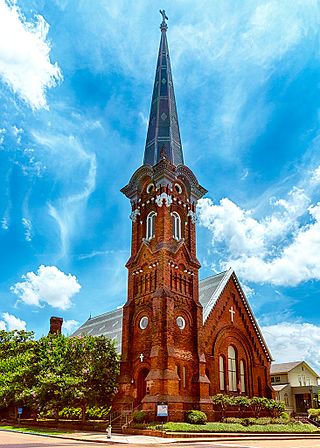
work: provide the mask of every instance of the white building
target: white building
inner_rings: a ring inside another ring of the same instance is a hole
[[[310,408],[319,408],[319,397],[320,387],[318,386],[320,377],[305,361],[298,361],[296,362],[278,364],[272,364],[271,369],[271,380],[272,386],[276,394],[276,400],[285,402],[287,412],[304,413]]]

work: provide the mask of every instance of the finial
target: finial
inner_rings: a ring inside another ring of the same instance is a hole
[[[166,24],[166,20],[168,20],[168,18],[165,12],[165,10],[161,10],[159,11],[162,16],[162,24],[161,22],[160,27],[161,31],[167,31],[168,27],[167,22]]]

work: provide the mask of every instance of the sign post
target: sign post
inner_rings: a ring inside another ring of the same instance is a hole
[[[162,417],[162,431],[163,429],[163,417],[168,417],[168,404],[166,403],[159,403],[157,406],[157,417]]]
[[[23,410],[23,408],[22,407],[18,407],[17,409],[18,415],[18,425],[20,425],[20,420]]]

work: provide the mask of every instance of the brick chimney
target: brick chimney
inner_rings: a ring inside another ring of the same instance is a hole
[[[63,318],[57,317],[52,316],[50,319],[50,329],[49,334],[61,334],[62,325],[63,321]]]

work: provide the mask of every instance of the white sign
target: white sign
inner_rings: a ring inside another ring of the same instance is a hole
[[[160,417],[168,417],[168,405],[166,404],[160,404],[162,405],[157,405],[157,416]]]

